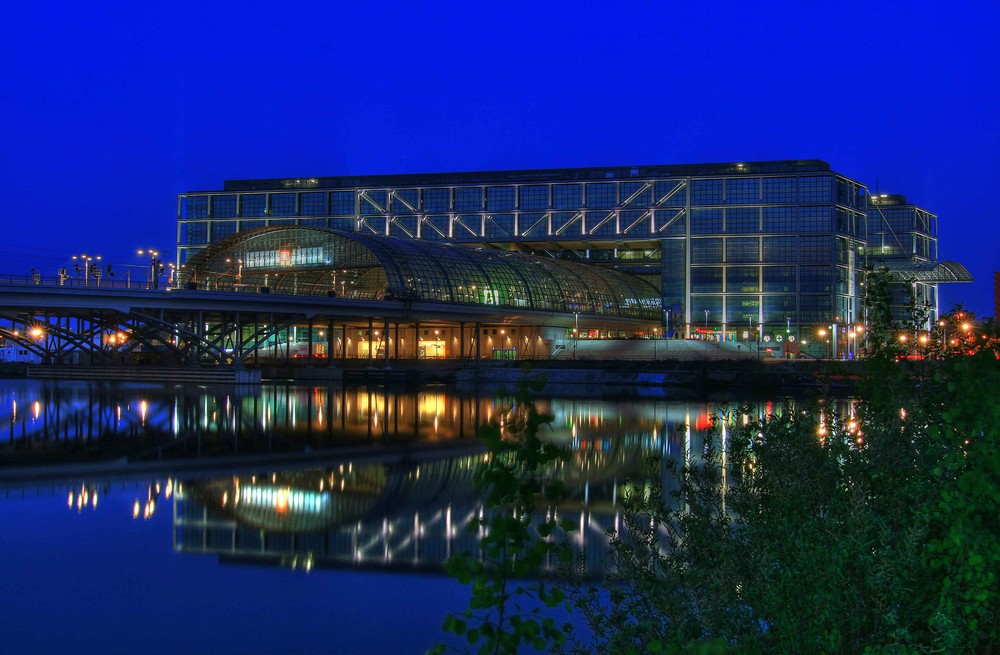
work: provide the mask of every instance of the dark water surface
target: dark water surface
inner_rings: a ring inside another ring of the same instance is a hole
[[[481,509],[472,479],[483,456],[474,437],[479,426],[502,417],[510,402],[497,394],[459,394],[441,388],[401,391],[321,385],[268,385],[245,388],[0,380],[0,631],[4,653],[420,653],[443,638],[439,628],[446,612],[465,608],[469,591],[441,573],[442,562],[453,552],[475,548],[475,536],[464,529]],[[541,407],[555,416],[547,437],[574,449],[573,461],[558,472],[571,489],[571,497],[558,511],[580,524],[574,543],[597,569],[606,548],[605,529],[616,525],[621,483],[646,476],[645,458],[697,456],[702,446],[697,429],[708,427],[714,404],[637,398],[604,400],[540,399]]]

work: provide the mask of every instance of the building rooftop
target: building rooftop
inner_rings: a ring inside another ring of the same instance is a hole
[[[225,180],[223,190],[232,192],[262,190],[327,189],[366,187],[486,184],[501,184],[562,181],[568,182],[701,176],[820,173],[830,172],[829,164],[820,160],[787,160],[781,161],[638,166],[622,166],[466,172],[318,177],[298,177],[240,180]]]

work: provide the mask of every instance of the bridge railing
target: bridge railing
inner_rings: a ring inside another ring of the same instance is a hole
[[[0,285],[11,286],[75,287],[80,288],[107,288],[137,290],[154,290],[161,291],[173,285],[162,281],[156,289],[149,281],[141,281],[104,276],[97,278],[92,276],[87,278],[72,276],[61,277],[57,275],[48,275],[36,274],[32,275],[14,274],[0,274]]]

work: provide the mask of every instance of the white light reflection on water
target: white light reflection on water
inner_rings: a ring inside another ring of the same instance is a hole
[[[26,598],[55,607],[100,596],[87,624],[71,620],[69,627],[109,651],[128,649],[130,641],[111,644],[101,636],[135,615],[135,607],[170,606],[170,621],[138,621],[148,642],[185,650],[178,635],[230,644],[233,622],[247,626],[256,641],[247,650],[278,649],[289,634],[324,651],[329,628],[353,632],[363,629],[356,613],[329,612],[331,593],[397,627],[417,612],[430,627],[412,626],[411,635],[427,635],[427,645],[435,641],[443,612],[464,606],[466,592],[438,574],[391,576],[389,570],[437,571],[446,556],[473,543],[463,527],[483,513],[471,481],[483,457],[467,453],[410,464],[346,460],[325,468],[301,459],[286,469],[268,469],[262,456],[290,454],[398,443],[474,446],[474,433],[485,418],[505,411],[491,396],[465,397],[442,392],[398,394],[334,387],[266,387],[250,395],[212,390],[3,380],[0,389],[9,400],[8,429],[0,432],[0,449],[7,471],[27,465],[24,455],[45,453],[48,466],[79,466],[68,454],[85,442],[95,479],[35,482],[3,480],[0,486],[1,553],[20,570],[10,573],[0,599],[9,608]],[[711,404],[657,400],[542,400],[539,408],[556,416],[544,435],[573,449],[573,460],[560,470],[574,494],[574,502],[555,511],[581,528],[575,539],[580,550],[600,552],[604,529],[620,525],[618,506],[625,480],[642,472],[647,454],[693,458],[704,452],[699,433],[714,412]],[[47,638],[47,627],[15,607],[0,623]],[[200,473],[197,457],[230,457],[236,468],[218,477]],[[189,467],[180,477],[121,473],[122,452],[136,469]],[[210,606],[233,620],[213,627],[202,619]],[[235,593],[243,599],[241,616],[227,610]],[[18,415],[18,408],[37,404],[37,417]],[[41,649],[56,650],[54,642],[44,642]],[[281,609],[266,600],[281,597]]]

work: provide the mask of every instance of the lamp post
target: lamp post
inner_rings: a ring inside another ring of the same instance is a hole
[[[150,271],[149,286],[154,289],[158,288],[158,271],[157,269],[160,264],[160,260],[158,258],[160,254],[159,251],[152,249],[141,249],[136,251],[139,256],[146,255],[150,256]]]
[[[573,355],[572,357],[575,361],[576,357],[577,347],[579,332],[578,321],[579,313],[574,311],[574,324],[573,335],[574,339],[573,346]]]
[[[84,276],[85,286],[89,286],[89,277],[91,262],[102,260],[101,256],[92,257],[86,254],[77,255],[72,256],[72,260],[80,260],[84,267]],[[76,264],[76,270],[79,271],[79,264]]]
[[[821,343],[829,343],[825,338],[827,334],[827,330],[824,328],[820,328],[817,335],[821,338]],[[824,346],[823,351],[824,349],[823,355],[826,356],[829,348]]]

